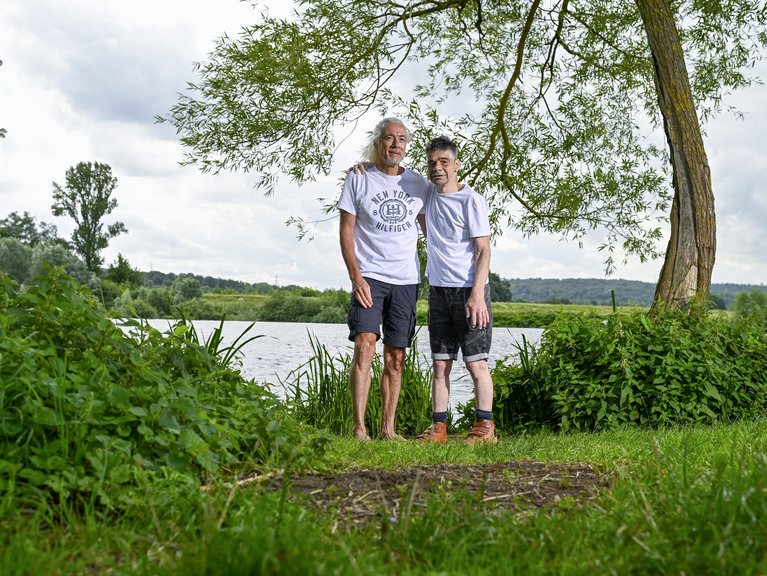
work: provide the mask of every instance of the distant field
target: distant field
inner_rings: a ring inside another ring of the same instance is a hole
[[[572,314],[607,315],[612,314],[612,306],[607,306],[548,304],[505,302],[493,303],[493,325],[497,327],[516,327],[520,328],[531,327],[544,327],[550,324],[559,314]],[[427,320],[427,314],[428,302],[419,300],[417,308],[418,320],[419,324],[425,324]],[[616,307],[617,313],[630,313],[638,311],[646,311],[647,308],[632,306]]]
[[[566,304],[545,304],[510,302],[493,302],[493,310],[500,314],[512,311],[516,312],[523,311],[562,311],[572,313],[585,313],[608,314],[612,312],[612,308],[608,306],[601,306]],[[263,294],[234,294],[204,293],[204,299],[213,303],[248,303],[258,307],[270,296]],[[644,307],[628,306],[624,307],[618,307],[618,311],[624,312],[646,310]],[[425,300],[419,300],[417,306],[418,312],[426,312],[428,304]],[[319,297],[303,297],[308,301],[318,301]]]
[[[550,324],[559,314],[583,314],[605,316],[612,314],[612,306],[564,304],[549,304],[506,302],[493,302],[494,327],[544,327]],[[253,321],[262,319],[261,310],[271,296],[260,294],[229,294],[206,293],[203,298],[229,320],[246,320]],[[293,305],[303,303],[307,308],[326,305],[320,297],[308,296],[295,299]],[[427,323],[427,301],[419,300],[417,304],[417,323],[423,325]],[[617,306],[616,313],[623,314],[646,311],[647,307],[633,306]],[[322,320],[334,322],[345,322],[345,302],[342,307],[344,311],[333,320]],[[300,309],[296,309],[295,316],[290,317],[296,321],[306,321],[299,316]],[[732,316],[732,312],[716,310],[712,313]],[[334,306],[340,306],[335,301]]]
[[[268,297],[268,295],[262,294],[232,293],[233,294],[211,293],[204,293],[205,300],[214,303],[241,303],[250,304],[256,306],[260,306]]]
[[[571,304],[550,304],[507,302],[494,302],[492,305],[494,314],[500,316],[507,314],[532,313],[556,313],[561,312],[570,313],[606,315],[612,313],[612,306],[606,306],[583,305]],[[626,313],[638,311],[645,311],[649,308],[634,306],[619,306],[616,310],[621,313]],[[418,301],[418,312],[427,311],[427,302],[423,301]]]
[[[546,327],[560,314],[584,314],[606,316],[612,313],[612,306],[564,304],[549,304],[506,302],[497,302],[493,304],[494,327]],[[271,296],[267,295],[239,293],[231,294],[206,293],[203,299],[231,320],[261,320],[261,310]],[[419,300],[417,306],[418,324],[426,324],[428,303],[424,300]],[[306,307],[324,305],[321,297],[308,296],[295,299],[293,303],[304,302]],[[615,311],[620,314],[647,311],[647,307],[633,306],[618,306]],[[713,311],[713,313],[731,315],[731,312],[721,311]],[[296,321],[306,321],[295,315]],[[340,316],[336,322],[344,322]],[[340,306],[336,300],[333,306]],[[345,312],[345,302],[343,306]]]

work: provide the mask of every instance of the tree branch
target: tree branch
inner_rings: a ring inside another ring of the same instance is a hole
[[[499,102],[496,124],[491,134],[488,148],[485,154],[478,163],[473,166],[465,173],[471,183],[475,182],[489,161],[496,148],[499,134],[503,135],[505,147],[508,143],[508,136],[505,130],[505,115],[511,93],[521,74],[526,42],[533,24],[535,14],[540,4],[540,0],[533,0],[517,45],[515,67]],[[471,177],[472,172],[476,175]]]

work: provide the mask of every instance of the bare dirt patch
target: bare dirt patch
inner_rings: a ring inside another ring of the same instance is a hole
[[[582,505],[595,498],[599,491],[608,487],[610,483],[589,465],[566,463],[514,461],[479,465],[452,465],[446,464],[421,466],[397,470],[364,470],[331,474],[310,474],[272,478],[266,484],[268,490],[281,490],[287,486],[291,501],[299,500],[326,513],[336,515],[343,525],[363,525],[383,516],[395,520],[406,505],[411,512],[424,507],[429,497],[437,493],[460,492],[474,498],[488,511],[523,513],[560,502],[565,498],[571,505]]]

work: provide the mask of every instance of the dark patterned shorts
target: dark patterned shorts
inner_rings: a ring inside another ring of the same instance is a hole
[[[485,286],[485,300],[490,316],[490,321],[484,329],[472,329],[466,316],[466,303],[471,293],[472,288],[430,287],[429,300],[428,325],[432,358],[436,360],[457,360],[459,347],[465,363],[488,359],[492,339],[492,315],[490,285]]]

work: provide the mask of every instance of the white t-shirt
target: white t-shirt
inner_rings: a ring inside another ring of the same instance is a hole
[[[354,235],[355,254],[360,271],[363,276],[398,285],[418,284],[420,278],[417,251],[418,226],[416,218],[423,210],[430,185],[422,176],[406,168],[401,175],[389,176],[372,166],[363,174],[348,173],[338,205],[340,209],[356,216]]]
[[[475,265],[475,247],[474,238],[486,236],[490,236],[489,213],[487,203],[483,197],[471,189],[467,184],[458,192],[440,193],[431,185],[426,208],[427,238],[427,274],[430,286],[447,287],[472,287],[474,283]]]

